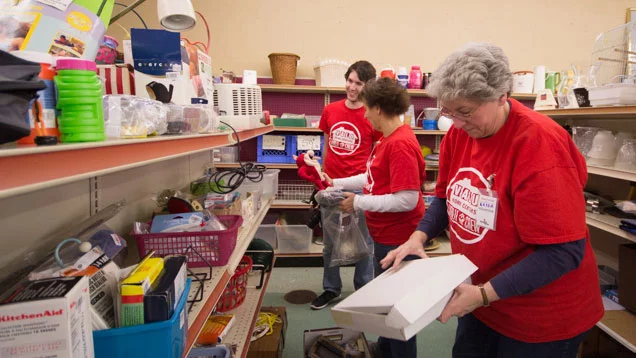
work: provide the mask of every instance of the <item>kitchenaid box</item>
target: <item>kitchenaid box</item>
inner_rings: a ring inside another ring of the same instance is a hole
[[[91,324],[90,301],[88,282],[88,277],[78,277],[58,278],[35,281],[25,286],[21,286],[5,298],[0,304],[0,357],[23,357],[27,358],[38,357],[61,358],[94,358],[93,338]]]
[[[338,326],[390,338],[406,341],[438,317],[450,299],[455,288],[464,281],[470,282],[470,277],[478,268],[463,255],[456,255],[415,260],[402,263],[397,269],[391,268],[352,294],[332,308],[331,312],[335,322]]]

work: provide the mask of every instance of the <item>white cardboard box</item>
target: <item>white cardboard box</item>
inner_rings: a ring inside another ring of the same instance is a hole
[[[451,297],[454,290],[459,284],[470,279],[470,275],[476,271],[477,267],[463,255],[450,255],[441,257],[422,259],[406,262],[396,269],[391,268],[355,292],[332,308],[331,312],[335,322],[339,326],[399,340],[408,340],[438,317]]]
[[[0,357],[10,357],[33,358],[45,357],[56,358],[93,358],[94,354],[90,307],[89,282],[88,277],[68,277],[66,278],[56,278],[30,282],[25,286],[18,289],[9,296],[0,307]]]

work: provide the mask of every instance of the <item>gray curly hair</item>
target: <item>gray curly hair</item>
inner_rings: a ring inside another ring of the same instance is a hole
[[[430,95],[444,101],[449,101],[461,98],[481,102],[497,100],[500,96],[511,91],[513,81],[507,57],[501,48],[495,45],[486,43],[470,43],[450,55],[446,59],[433,74],[428,89]]]

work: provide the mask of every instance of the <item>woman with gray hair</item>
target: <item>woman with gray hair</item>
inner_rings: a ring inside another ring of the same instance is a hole
[[[508,97],[512,84],[512,77],[507,58],[500,47],[488,44],[471,44],[450,55],[432,76],[429,92],[440,101],[440,113],[452,119],[453,124],[441,143],[436,197],[408,241],[389,253],[381,263],[385,267],[399,264],[409,253],[425,257],[424,244],[448,228],[453,253],[465,254],[479,269],[472,276],[472,284],[460,284],[438,319],[445,324],[453,315],[459,317],[452,357],[576,357],[578,347],[588,332],[603,316],[597,268],[586,224],[583,191],[587,178],[586,162],[566,131],[549,118]]]

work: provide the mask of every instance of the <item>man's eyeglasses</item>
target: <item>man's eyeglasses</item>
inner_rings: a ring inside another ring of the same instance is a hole
[[[455,113],[450,111],[446,108],[442,106],[440,109],[440,114],[444,116],[452,119],[467,120],[471,118],[475,111],[476,111],[481,107],[481,103],[480,105],[473,109],[469,112],[467,113],[463,113],[459,112]]]

